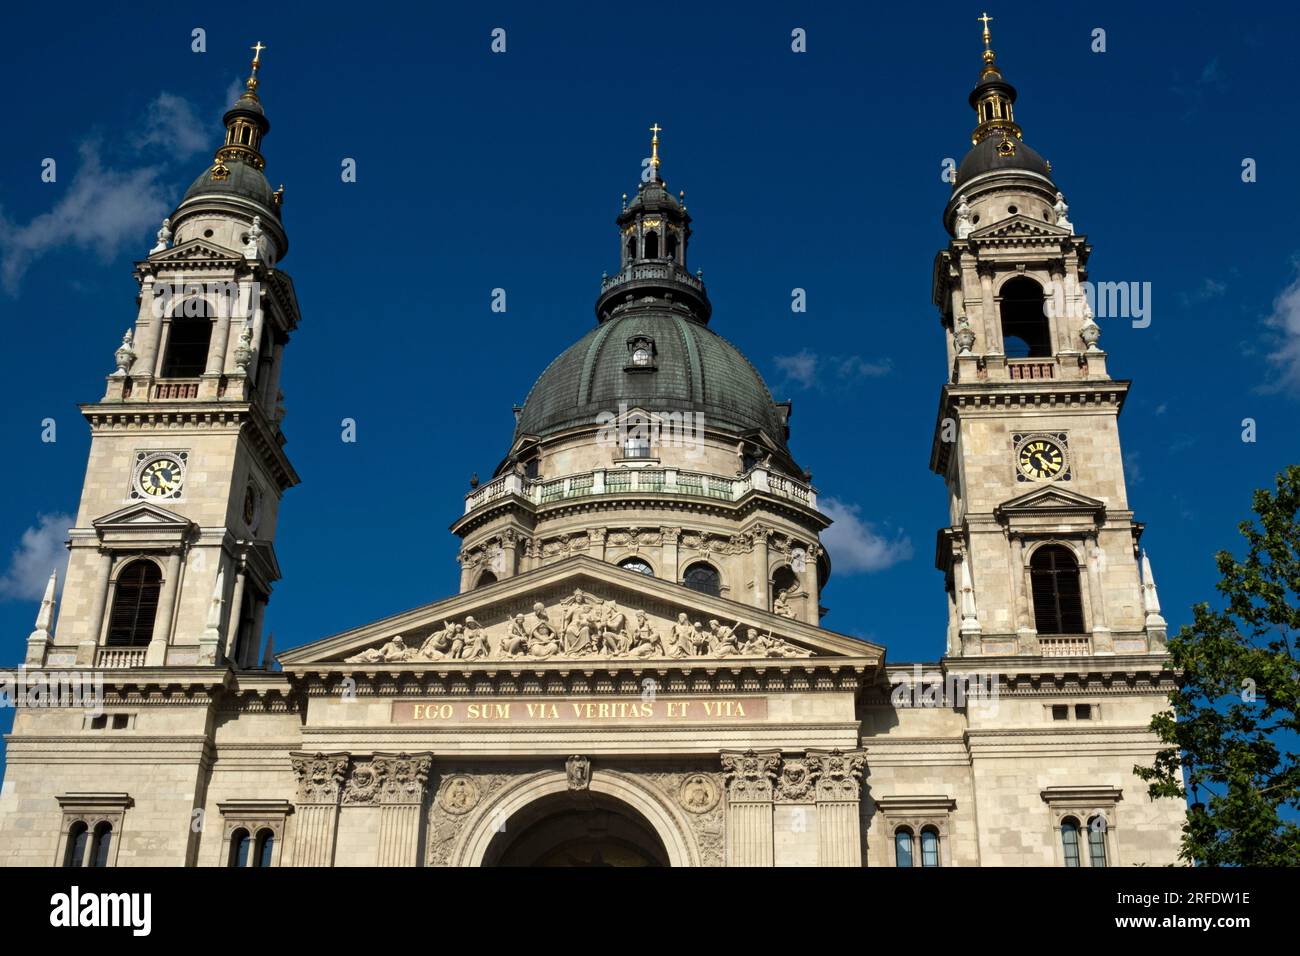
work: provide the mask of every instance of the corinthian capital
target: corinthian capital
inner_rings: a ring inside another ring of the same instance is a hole
[[[345,753],[322,754],[292,753],[291,758],[292,767],[297,781],[297,803],[302,804],[336,804],[348,767],[349,755]]]
[[[758,752],[751,750],[744,752],[722,752],[721,758],[729,800],[736,802],[768,802],[772,800],[774,783],[780,770],[781,754],[778,750]]]
[[[807,752],[807,765],[816,778],[816,797],[817,801],[857,801],[860,796],[861,781],[865,768],[865,752],[860,750],[845,752],[837,750],[827,751],[811,751]]]

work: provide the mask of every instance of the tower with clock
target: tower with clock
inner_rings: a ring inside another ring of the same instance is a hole
[[[262,616],[279,573],[273,546],[280,495],[299,481],[283,449],[279,379],[285,346],[300,317],[291,279],[277,266],[288,249],[281,218],[283,191],[271,189],[260,147],[269,126],[257,91],[262,44],[257,44],[245,90],[224,117],[226,139],[158,233],[158,242],[134,271],[140,288],[138,316],[124,337],[102,400],[81,406],[92,435],[88,468],[70,546],[71,552],[57,633],[33,633],[26,652],[29,666],[107,667],[217,664],[243,668],[259,664]]]
[[[936,562],[945,576],[949,598],[948,657],[1023,655],[1068,657],[1163,651],[1165,630],[1139,540],[1142,529],[1129,507],[1117,423],[1130,383],[1110,377],[1090,301],[1087,268],[1090,246],[1075,229],[1049,163],[1025,143],[1013,111],[1017,93],[997,64],[985,20],[983,70],[969,100],[977,115],[971,148],[959,166],[944,221],[952,240],[935,258],[932,295],[948,337],[949,380],[943,386],[930,466],[947,482],[951,521],[938,535]]]

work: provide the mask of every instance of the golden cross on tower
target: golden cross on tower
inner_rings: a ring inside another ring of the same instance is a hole
[[[657,170],[660,164],[660,160],[658,154],[658,142],[659,144],[658,134],[663,129],[656,123],[650,129],[653,135],[652,140],[652,149],[651,166]]]
[[[251,64],[251,73],[246,85],[247,91],[256,99],[256,92],[258,84],[257,75],[260,64],[260,55],[267,47],[258,40],[255,45],[251,48],[255,54]]]
[[[989,17],[986,12],[976,20],[983,22],[983,38],[986,48],[989,46],[991,39],[991,35],[988,26],[989,22],[991,22],[993,18]]]

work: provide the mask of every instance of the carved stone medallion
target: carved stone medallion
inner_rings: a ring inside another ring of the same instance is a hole
[[[456,815],[467,813],[477,805],[481,797],[481,792],[477,783],[472,777],[461,774],[446,779],[439,791],[437,799],[439,804],[446,812]]]
[[[717,804],[721,795],[720,789],[711,777],[697,773],[686,777],[681,784],[678,794],[679,804],[690,813],[701,814],[711,811]]]

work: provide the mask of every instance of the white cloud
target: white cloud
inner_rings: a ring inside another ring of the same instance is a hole
[[[835,522],[820,537],[829,554],[836,572],[853,574],[883,570],[899,562],[909,560],[914,553],[909,537],[900,534],[891,540],[877,531],[872,524],[862,518],[860,506],[843,502],[833,497],[824,496],[819,498],[819,508]]]
[[[805,349],[795,355],[776,356],[774,360],[776,365],[788,379],[797,383],[806,388],[812,387],[816,379],[817,355]]]
[[[805,348],[796,354],[775,356],[774,363],[787,379],[804,388],[811,388],[831,382],[844,382],[864,378],[878,377],[889,374],[892,368],[891,362],[887,359],[875,362],[866,359],[859,355],[841,356],[821,356]]]
[[[65,542],[74,517],[61,513],[37,515],[37,525],[29,528],[22,535],[19,546],[12,552],[9,566],[0,580],[0,599],[41,601],[51,570],[58,569],[60,588],[65,575],[68,558]]]
[[[144,127],[136,142],[136,147],[142,150],[156,145],[170,151],[176,158],[185,159],[211,146],[212,130],[198,120],[194,107],[184,98],[164,91],[149,105]]]
[[[1272,313],[1265,320],[1265,324],[1272,332],[1276,339],[1269,361],[1278,369],[1279,378],[1267,387],[1268,391],[1291,391],[1300,395],[1300,262],[1297,262],[1297,274],[1275,299]]]
[[[1222,296],[1228,288],[1226,283],[1206,277],[1198,287],[1190,291],[1181,292],[1180,298],[1183,305],[1188,306],[1200,304]]]
[[[92,251],[104,260],[114,257],[125,243],[145,242],[171,208],[173,187],[164,183],[169,165],[179,160],[187,160],[206,145],[212,132],[204,130],[188,100],[163,92],[150,105],[140,128],[124,140],[132,157],[144,160],[140,165],[118,167],[105,161],[106,146],[94,136],[80,143],[76,167],[65,187],[63,182],[72,159],[59,162],[59,180],[46,185],[33,178],[34,189],[42,189],[57,197],[53,207],[24,224],[15,223],[0,214],[0,282],[11,296],[15,294],[27,269],[39,258],[59,248],[70,247]]]

